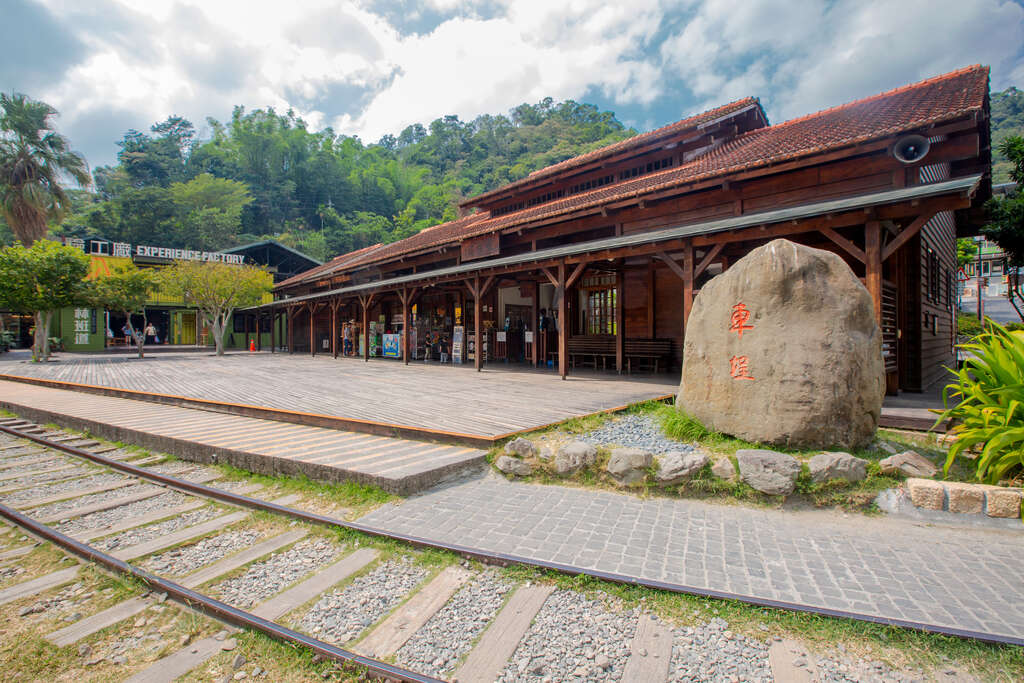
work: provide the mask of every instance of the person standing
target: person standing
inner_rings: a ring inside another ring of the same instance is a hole
[[[149,322],[146,327],[144,332],[146,340],[146,344],[154,344],[156,338],[157,332],[155,327],[152,322]]]

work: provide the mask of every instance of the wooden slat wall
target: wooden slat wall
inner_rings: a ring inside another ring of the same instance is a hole
[[[655,336],[658,338],[673,339],[673,358],[677,368],[681,365],[683,341],[683,322],[682,318],[683,300],[682,296],[683,284],[679,277],[669,270],[667,266],[662,265],[655,270],[655,287],[657,294],[657,307],[655,313]]]
[[[952,212],[941,212],[922,229],[921,251],[921,318],[919,322],[921,333],[921,369],[922,389],[928,392],[944,383],[948,376],[944,366],[952,367],[954,362],[953,346],[954,318],[951,308],[946,280],[948,273],[956,273],[955,224]],[[928,267],[928,248],[934,249],[939,258],[941,282],[938,301],[931,301],[928,297],[929,272]],[[936,325],[931,324],[934,316]]]

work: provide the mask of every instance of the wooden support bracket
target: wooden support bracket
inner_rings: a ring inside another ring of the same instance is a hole
[[[908,226],[883,248],[882,255],[882,262],[886,261],[896,251],[924,227],[938,212],[922,213]]]
[[[864,251],[859,248],[851,241],[845,238],[832,228],[828,227],[822,227],[819,231],[837,245],[844,249],[849,254],[862,263],[866,263],[866,256]]]

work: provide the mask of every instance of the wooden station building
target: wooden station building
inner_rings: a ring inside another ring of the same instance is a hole
[[[426,229],[407,239],[346,254],[276,285],[277,301],[248,311],[256,316],[286,316],[288,350],[370,357],[374,355],[473,363],[508,361],[555,368],[562,375],[581,365],[621,372],[643,367],[658,371],[678,371],[686,322],[695,295],[706,282],[757,246],[779,237],[839,253],[868,287],[883,334],[888,390],[926,391],[943,379],[942,365],[952,364],[956,325],[956,237],[976,233],[982,204],[991,192],[988,68],[974,66],[772,126],[756,98],[743,99],[537,171],[520,180],[462,202],[460,219]]]

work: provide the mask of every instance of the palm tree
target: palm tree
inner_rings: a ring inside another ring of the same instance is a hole
[[[49,220],[59,221],[70,207],[70,200],[62,185],[62,179],[72,179],[81,186],[88,186],[91,180],[85,158],[71,150],[68,140],[53,129],[50,120],[58,112],[46,103],[29,99],[26,95],[0,93],[0,212],[17,238],[27,247],[46,236]]]

